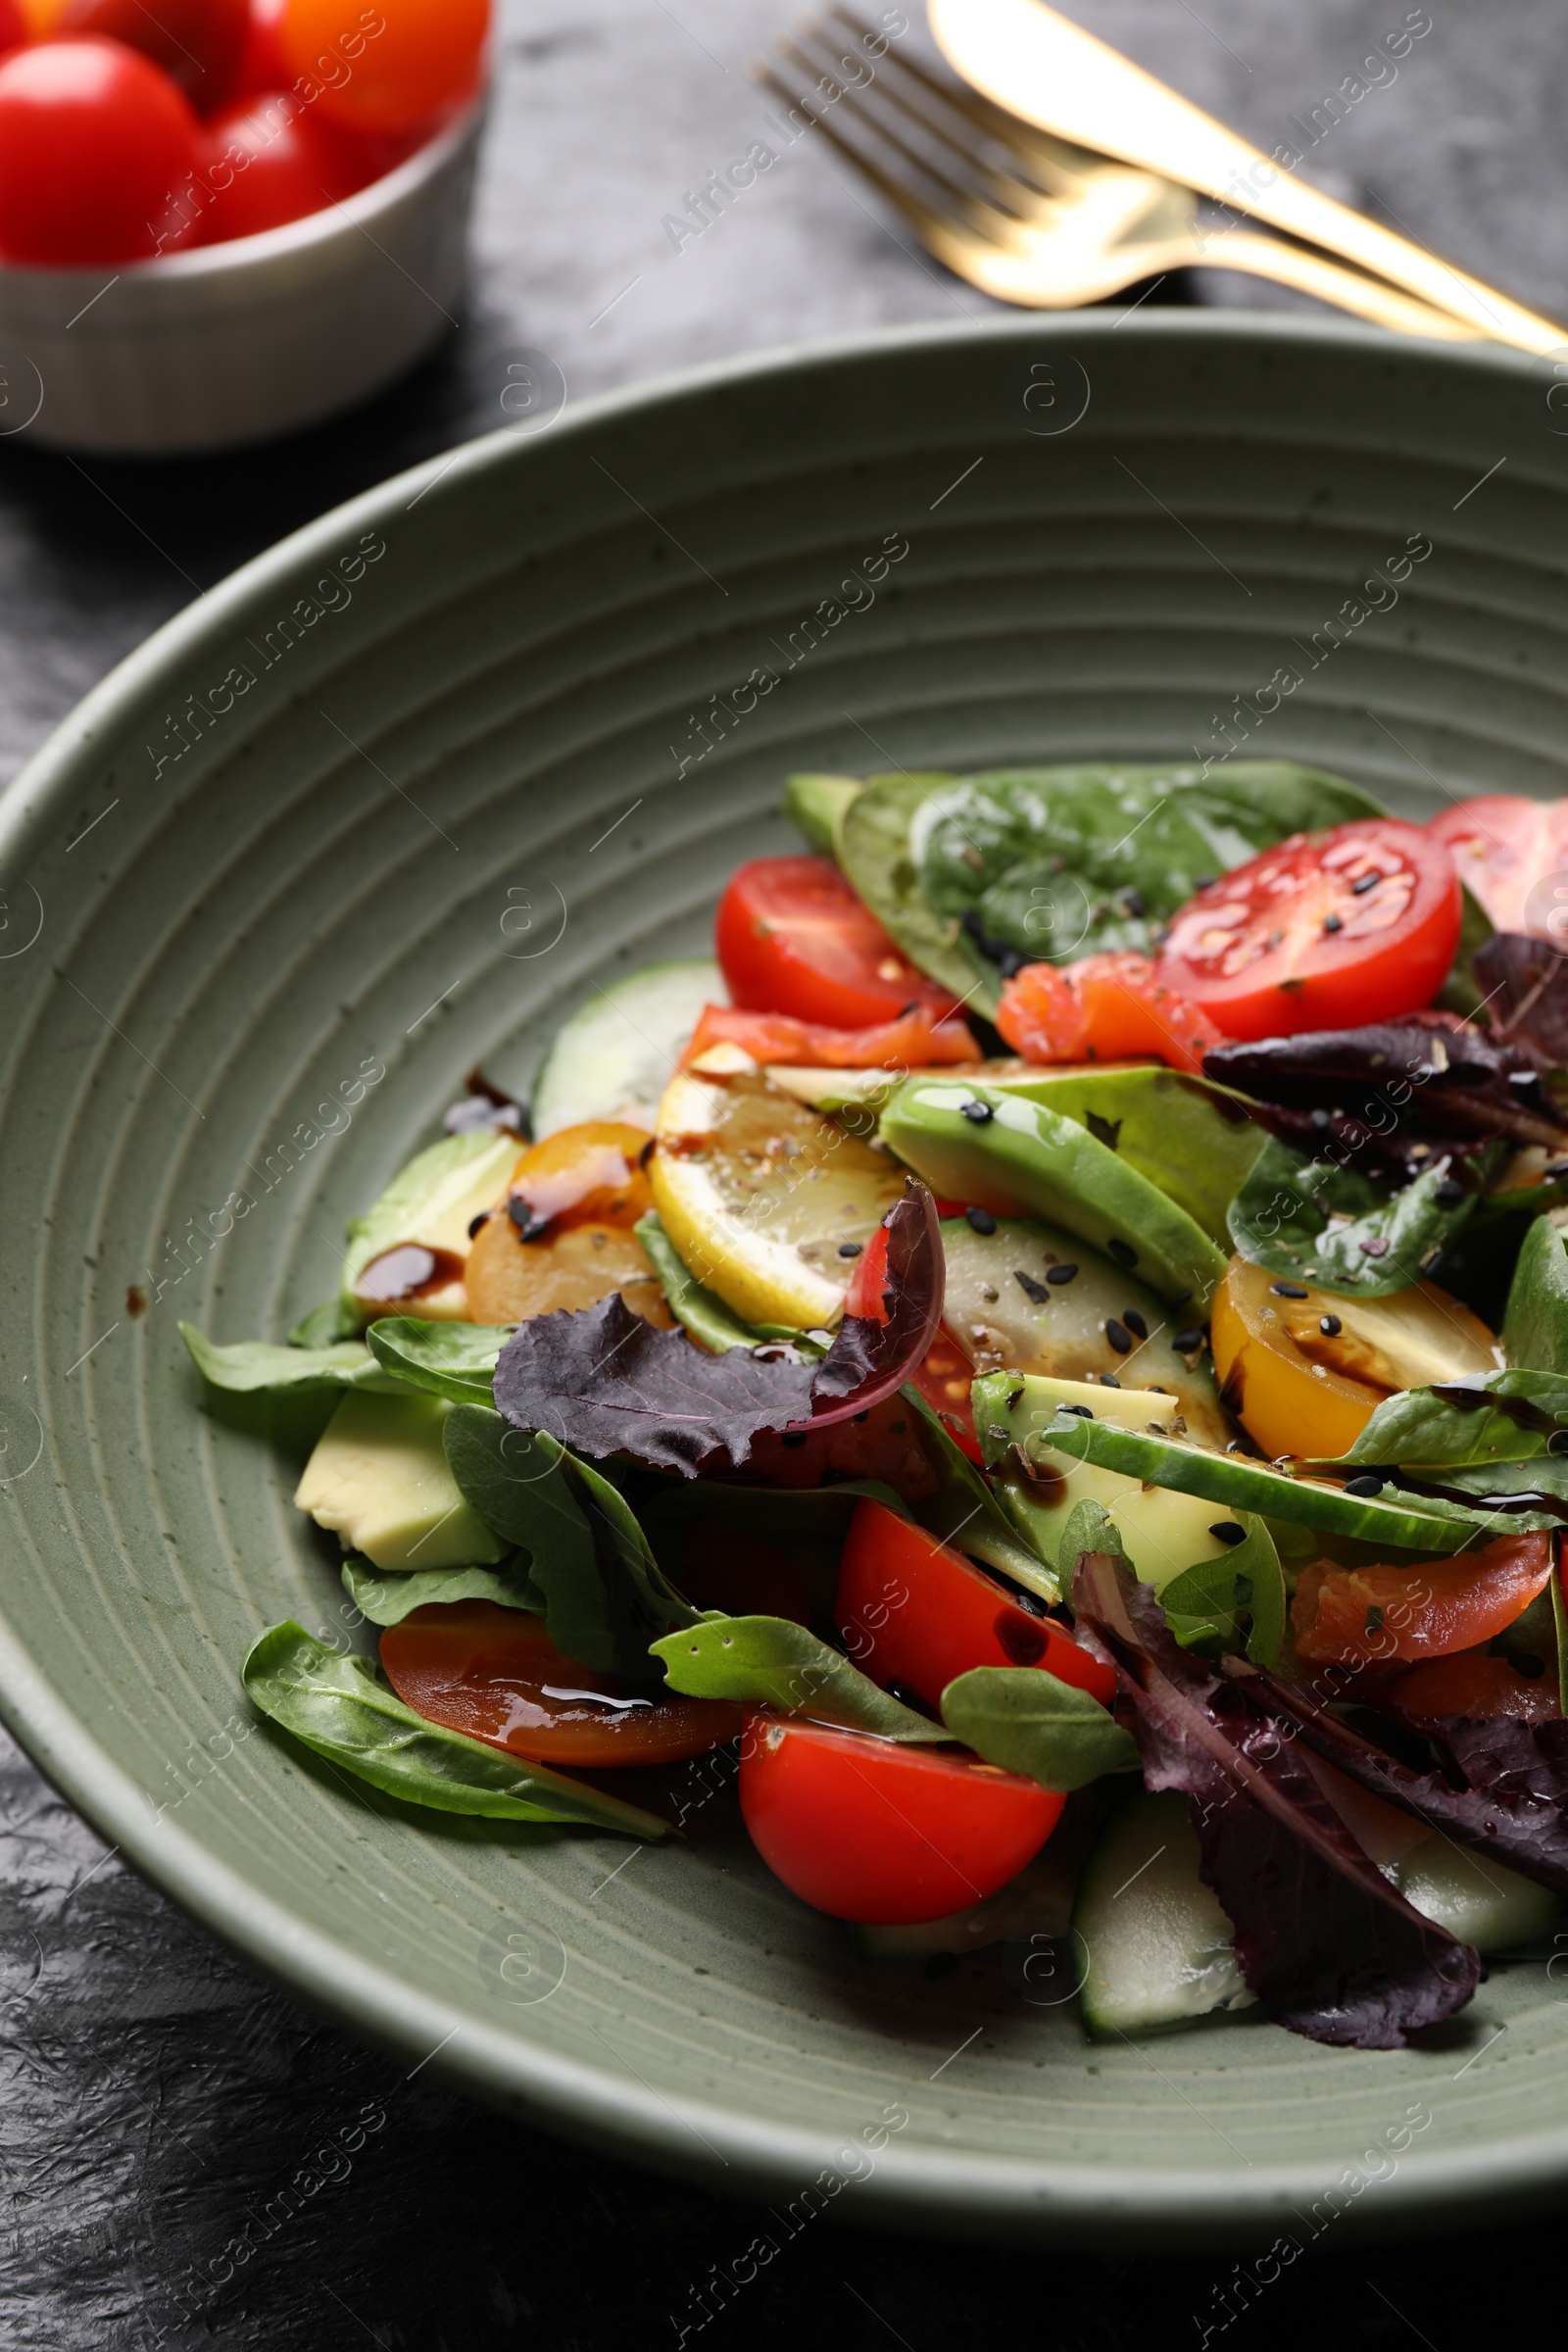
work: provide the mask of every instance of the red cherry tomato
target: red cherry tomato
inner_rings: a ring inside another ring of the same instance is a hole
[[[196,213],[177,209],[196,166],[198,123],[185,98],[165,74],[136,51],[114,39],[83,37],[44,42],[15,51],[0,64],[0,254],[24,263],[64,266],[143,259],[181,239]]]
[[[366,183],[364,165],[330,129],[291,97],[277,91],[223,109],[204,127],[199,168],[214,196],[202,219],[201,242],[214,243],[254,234],[324,209]]]
[[[1177,995],[1152,959],[1135,952],[1102,953],[1061,969],[1045,962],[1028,965],[1004,983],[996,1023],[1004,1040],[1031,1061],[1043,1063],[1087,1060],[1104,1061],[1153,1056],[1178,1069],[1200,1073],[1204,1053],[1225,1041],[1223,1034],[1202,1008]]]
[[[724,1043],[737,1044],[758,1062],[829,1067],[912,1069],[926,1065],[978,1062],[980,1050],[961,1019],[934,1020],[931,1005],[920,1002],[913,1010],[887,1021],[851,1029],[805,1021],[784,1013],[750,1011],[734,1006],[706,1006],[681,1062],[688,1067],[712,1047]]]
[[[1301,1573],[1292,1601],[1291,1618],[1297,1651],[1305,1660],[1352,1665],[1442,1657],[1482,1644],[1512,1624],[1548,1581],[1552,1564],[1552,1541],[1546,1533],[1499,1538],[1480,1551],[1440,1560],[1344,1570],[1316,1560]]]
[[[909,1004],[928,1004],[939,1016],[955,1009],[955,1000],[911,965],[830,859],[808,856],[755,859],[735,872],[721,902],[715,925],[715,951],[735,1004],[750,1010],[777,1012],[838,1028],[861,1028],[893,1019]]]
[[[1424,1723],[1453,1716],[1486,1719],[1507,1716],[1532,1723],[1558,1719],[1561,1713],[1555,1676],[1546,1672],[1528,1678],[1506,1659],[1479,1649],[1433,1659],[1414,1666],[1378,1686],[1379,1703],[1395,1706],[1407,1716]]]
[[[983,1452],[976,1433],[971,1393],[974,1375],[972,1364],[946,1327],[942,1328],[913,1379],[913,1385],[941,1418],[956,1445],[974,1464],[983,1465]]]
[[[767,1866],[803,1900],[833,1916],[869,1924],[914,1924],[948,1916],[1001,1889],[1033,1857],[1056,1824],[1065,1799],[1033,1782],[963,1756],[911,1747],[763,1714],[755,1718],[743,1745],[738,1784],[745,1825]]]
[[[252,0],[247,15],[245,37],[230,94],[234,100],[253,95],[260,96],[288,87],[293,77],[282,52],[279,38],[284,0]]]
[[[86,32],[116,39],[146,56],[174,81],[198,112],[207,115],[225,100],[234,82],[248,29],[247,0],[161,0],[151,9],[140,0],[68,0],[49,25],[52,38]]]
[[[380,1636],[380,1659],[399,1697],[427,1719],[505,1750],[544,1762],[586,1769],[662,1764],[691,1757],[739,1736],[746,1711],[726,1703],[676,1696],[654,1699],[567,1657],[550,1642],[542,1619],[480,1599],[417,1607]]]
[[[31,27],[19,0],[0,0],[0,56],[27,41],[31,36]]]
[[[1025,1610],[985,1575],[930,1534],[868,1497],[856,1507],[841,1558],[834,1617],[849,1653],[862,1671],[881,1684],[904,1683],[931,1707],[938,1707],[948,1683],[979,1666],[1038,1666],[1108,1704],[1116,1690],[1112,1671],[1078,1646],[1060,1626]]]
[[[314,99],[327,119],[357,132],[396,132],[423,122],[466,93],[475,79],[488,26],[488,0],[285,0],[278,40],[302,97],[313,87],[320,94]]]
[[[1489,795],[1462,802],[1430,820],[1427,829],[1449,850],[1459,874],[1497,930],[1547,938],[1560,948],[1568,946],[1568,882],[1561,889],[1542,888],[1551,877],[1568,875],[1568,800],[1544,803],[1512,795]]]
[[[1392,818],[1368,818],[1291,838],[1209,884],[1174,917],[1156,968],[1159,979],[1200,1007],[1231,1038],[1247,1039],[1370,1023],[1426,1005],[1448,972],[1458,936],[1462,902],[1452,858],[1427,829]]]

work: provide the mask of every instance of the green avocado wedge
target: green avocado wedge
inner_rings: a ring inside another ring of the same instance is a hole
[[[1075,1460],[1085,1460],[1157,1487],[1199,1496],[1238,1513],[1249,1512],[1398,1548],[1445,1556],[1460,1550],[1493,1519],[1488,1513],[1406,1493],[1394,1499],[1349,1494],[1339,1487],[1288,1475],[1246,1455],[1214,1452],[1151,1429],[1135,1430],[1077,1411],[1059,1409],[1062,1384],[1039,1377],[998,1372],[976,1381],[972,1391],[976,1428],[988,1464],[1000,1464],[1014,1444],[1023,1447],[1026,1459],[1042,1444]]]
[[[988,971],[976,990],[976,966],[962,947],[958,918],[938,916],[924,897],[910,828],[931,796],[956,782],[950,774],[893,772],[873,776],[846,807],[836,831],[837,851],[853,887],[917,967],[991,1017],[997,1009],[998,992]]]
[[[1027,1100],[1080,1124],[1184,1209],[1221,1250],[1230,1250],[1226,1212],[1268,1140],[1242,1097],[1204,1080],[1152,1063],[1145,1065],[1072,1065],[986,1079],[998,1092]]]
[[[1563,1235],[1548,1217],[1541,1216],[1530,1225],[1521,1246],[1507,1300],[1500,1337],[1509,1366],[1553,1374],[1568,1374],[1568,1253]]]
[[[1189,1306],[1198,1318],[1226,1271],[1227,1257],[1185,1209],[1079,1122],[1030,1100],[965,1081],[917,1079],[906,1082],[882,1117],[881,1134],[894,1152],[942,1195],[1004,1215],[1035,1214],[1073,1233],[1148,1283],[1169,1303]]]

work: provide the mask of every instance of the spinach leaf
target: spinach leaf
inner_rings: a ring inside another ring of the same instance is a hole
[[[696,1614],[662,1572],[633,1513],[613,1485],[546,1433],[516,1432],[492,1409],[460,1403],[448,1415],[443,1434],[447,1457],[460,1491],[489,1526],[530,1554],[532,1583],[544,1598],[550,1640],[566,1654],[597,1670],[647,1682],[649,1640],[695,1621]]]
[[[698,1343],[711,1352],[721,1354],[732,1348],[757,1346],[760,1333],[741,1320],[716,1294],[697,1281],[678,1254],[656,1211],[651,1211],[638,1221],[634,1231],[662,1288],[672,1313]]]
[[[838,854],[853,886],[912,963],[989,1017],[996,1011],[1000,994],[993,974],[984,971],[980,988],[975,989],[975,965],[963,947],[958,918],[938,913],[925,896],[911,831],[930,801],[956,782],[942,773],[899,771],[872,776],[849,804],[837,827]]]
[[[1568,1376],[1511,1369],[1484,1374],[1462,1381],[1399,1392],[1381,1402],[1343,1459],[1343,1465],[1462,1465],[1530,1460],[1540,1455],[1568,1453]]]
[[[289,1332],[287,1343],[292,1348],[324,1348],[338,1342],[356,1337],[360,1330],[360,1317],[346,1312],[341,1297],[335,1297],[311,1311]]]
[[[669,1823],[612,1796],[425,1720],[380,1684],[368,1660],[338,1654],[290,1620],[258,1636],[243,1664],[242,1677],[251,1702],[308,1746],[398,1799],[450,1812],[532,1822],[571,1822],[612,1829],[652,1841],[671,1835]]]
[[[683,1694],[769,1705],[783,1711],[898,1741],[938,1745],[951,1740],[951,1733],[892,1697],[837,1651],[796,1622],[764,1616],[708,1618],[651,1644],[651,1654],[663,1665],[669,1686]]]
[[[1568,1605],[1563,1596],[1561,1567],[1549,1580],[1555,1641],[1559,1706],[1564,1719],[1568,1719]]]
[[[962,1452],[933,1407],[910,1383],[900,1394],[915,1414],[915,1434],[928,1463],[941,1483],[936,1494],[919,1502],[915,1515],[923,1526],[947,1543],[997,1569],[1049,1603],[1059,1602],[1062,1591],[1055,1569],[1028,1544],[1019,1541],[986,1480]]]
[[[1161,1588],[1159,1598],[1178,1640],[1187,1647],[1214,1641],[1224,1652],[1241,1653],[1265,1667],[1274,1664],[1285,1633],[1287,1606],[1284,1579],[1276,1546],[1262,1517],[1250,1513],[1241,1515],[1246,1540],[1217,1557],[1196,1564]]]
[[[815,852],[837,858],[843,822],[850,805],[862,789],[861,779],[829,773],[804,772],[791,775],[786,782],[781,812],[796,825]]]
[[[1463,1164],[1441,1161],[1390,1198],[1358,1172],[1306,1157],[1271,1136],[1237,1194],[1227,1220],[1235,1247],[1244,1256],[1275,1273],[1347,1296],[1379,1297],[1402,1290],[1419,1281],[1471,1214],[1507,1148],[1492,1143]],[[1457,1202],[1447,1203],[1441,1190],[1452,1175],[1465,1187]]]
[[[953,1735],[988,1762],[1036,1781],[1050,1790],[1072,1791],[1107,1774],[1139,1769],[1139,1753],[1133,1739],[1089,1692],[1035,1668],[979,1667],[957,1677],[943,1690],[942,1718]]]
[[[482,1598],[508,1608],[542,1613],[546,1603],[529,1577],[526,1562],[520,1559],[495,1568],[470,1566],[403,1573],[382,1572],[365,1559],[353,1555],[342,1564],[342,1582],[351,1600],[366,1619],[379,1627],[395,1625],[418,1606]]]
[[[194,1326],[181,1321],[178,1331],[204,1379],[214,1387],[230,1393],[279,1395],[299,1390],[358,1389],[394,1394],[399,1387],[363,1345],[352,1342],[311,1348],[255,1342],[221,1346],[209,1342]]]
[[[1520,1249],[1500,1333],[1502,1348],[1510,1365],[1557,1375],[1568,1375],[1568,1253],[1561,1231],[1544,1215],[1529,1226]]]
[[[366,1335],[367,1345],[379,1363],[400,1383],[461,1402],[491,1405],[494,1367],[502,1348],[512,1338],[514,1326],[490,1327],[456,1321],[388,1317],[371,1324]]]

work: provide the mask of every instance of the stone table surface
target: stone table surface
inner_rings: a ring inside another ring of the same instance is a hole
[[[670,2315],[733,2242],[739,2217],[719,2200],[526,2133],[324,2026],[258,1980],[121,1864],[0,1735],[0,2347],[18,2352],[256,2344],[273,2352],[479,2352],[524,2344],[570,2352],[674,2343]],[[768,0],[507,0],[478,209],[471,302],[459,327],[416,373],[375,402],[312,433],[242,456],[165,464],[82,462],[0,442],[0,775],[12,775],[81,694],[189,598],[290,528],[412,462],[497,424],[506,359],[520,344],[548,352],[576,398],[743,351],[914,320],[980,318],[992,307],[913,250],[816,137],[803,138],[702,236],[673,239],[664,222],[705,174],[769,131],[744,64],[783,14]],[[1075,0],[1082,21],[1269,148],[1304,145],[1314,112],[1400,24],[1429,29],[1313,144],[1302,170],[1544,311],[1568,318],[1568,25],[1549,0],[1403,8],[1398,0]],[[711,2342],[942,2348],[1012,2341],[1071,2352],[1217,2339],[1455,2351],[1500,2327],[1520,2331],[1555,2319],[1548,2224],[1372,2251],[1316,2244],[1257,2311],[1223,2322],[1226,2261],[1175,2256],[1109,2261],[905,2242],[857,2230],[847,2210],[710,2325]],[[201,2289],[243,2221],[285,2180],[310,2181],[307,2204],[232,2280]],[[1252,281],[1205,273],[1164,283],[1149,299],[1262,304],[1289,301]]]

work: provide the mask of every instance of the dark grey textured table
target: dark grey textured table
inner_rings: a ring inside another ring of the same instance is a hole
[[[0,1737],[0,2345],[8,2352],[234,2345],[288,2352],[543,2346],[561,2352],[677,2343],[670,2317],[746,2234],[744,2213],[504,2124],[319,2024],[258,1981],[127,1871]],[[506,355],[520,344],[550,352],[574,398],[750,348],[989,308],[907,246],[814,137],[797,142],[729,214],[677,247],[662,223],[710,170],[769,133],[743,62],[776,22],[772,0],[511,0],[481,195],[472,304],[460,329],[416,375],[365,410],[276,448],[189,465],[77,465],[13,443],[0,447],[0,773],[12,774],[81,692],[188,598],[286,530],[406,464],[496,423]],[[711,2341],[936,2348],[1014,2340],[1077,2352],[1163,2343],[1320,2342],[1447,2352],[1501,2327],[1520,2332],[1556,2320],[1549,2228],[1369,2253],[1338,2249],[1332,2230],[1250,2310],[1229,2264],[1212,2259],[1102,2261],[905,2243],[858,2232],[847,2207],[702,2331]],[[1550,0],[1431,1],[1429,25],[1398,68],[1318,135],[1304,170],[1541,308],[1568,319],[1568,29]],[[1401,0],[1087,0],[1083,20],[1270,148],[1292,142],[1405,13]],[[1150,300],[1287,301],[1251,281],[1211,276],[1157,287]]]

